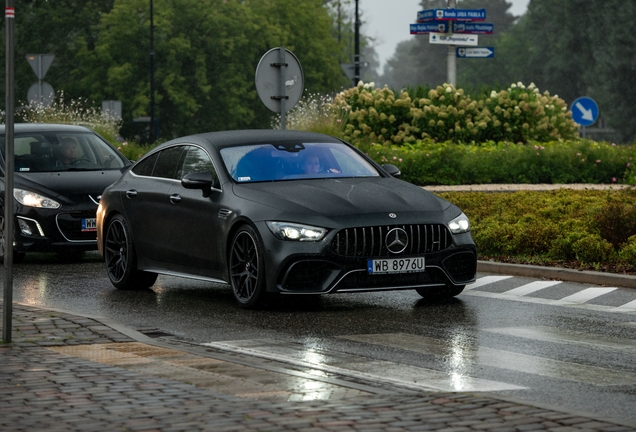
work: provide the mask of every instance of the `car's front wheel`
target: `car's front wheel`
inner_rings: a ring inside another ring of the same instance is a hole
[[[465,289],[465,285],[456,286],[450,285],[446,285],[441,287],[431,287],[417,288],[416,292],[425,299],[434,301],[439,300],[449,299],[458,295]]]
[[[245,225],[239,229],[232,240],[229,254],[229,271],[232,289],[234,296],[238,303],[243,308],[255,308],[263,304],[265,297],[265,276],[264,263],[262,249],[258,236],[252,227]]]
[[[116,215],[109,221],[105,236],[104,256],[107,267],[107,273],[111,282],[116,288],[124,290],[140,290],[149,288],[154,284],[157,278],[157,274],[138,270],[137,265],[137,260],[134,246],[128,225],[124,217],[120,215]]]

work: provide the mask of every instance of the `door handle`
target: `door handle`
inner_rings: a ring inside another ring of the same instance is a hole
[[[132,198],[136,197],[138,192],[135,190],[129,190],[125,192],[127,198]]]
[[[179,194],[174,194],[169,197],[169,198],[172,203],[175,204],[179,203],[181,200],[181,198]]]

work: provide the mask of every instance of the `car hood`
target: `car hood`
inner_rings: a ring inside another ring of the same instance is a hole
[[[25,189],[53,198],[59,201],[70,202],[78,201],[78,197],[83,197],[82,200],[87,199],[89,195],[95,199],[102,194],[104,189],[109,185],[116,181],[121,175],[120,170],[103,170],[101,171],[75,171],[40,173],[16,173],[14,179],[14,187]]]
[[[328,217],[381,213],[428,212],[442,212],[452,205],[419,187],[397,179],[387,178],[360,178],[354,179],[297,180],[292,181],[257,183],[234,185],[234,193],[239,197],[277,209],[282,213],[318,214]]]

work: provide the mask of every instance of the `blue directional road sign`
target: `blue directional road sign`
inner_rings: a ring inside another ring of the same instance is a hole
[[[433,20],[464,21],[484,21],[486,18],[486,9],[460,9],[448,8],[446,9],[431,9],[418,12],[417,19],[417,23]]]
[[[452,32],[455,33],[483,34],[492,34],[494,30],[494,24],[490,23],[483,23],[461,22],[453,22],[452,28]]]
[[[470,48],[464,47],[456,47],[456,57],[461,58],[494,58],[494,51],[495,51],[494,47],[474,47]]]
[[[597,103],[591,98],[584,96],[576,99],[573,103],[571,109],[573,120],[577,123],[584,127],[592,125],[598,119],[599,111]]]
[[[427,34],[432,32],[439,33],[447,33],[449,28],[449,23],[445,21],[440,21],[434,20],[423,23],[410,24],[410,34]]]

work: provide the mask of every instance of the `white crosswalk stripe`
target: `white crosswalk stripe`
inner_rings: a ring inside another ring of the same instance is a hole
[[[451,339],[447,341],[415,335],[403,334],[372,334],[366,335],[341,336],[346,339],[392,347],[438,357],[445,358],[451,373],[465,370],[469,368],[471,364],[475,364],[520,372],[596,385],[627,385],[636,384],[636,374],[623,371],[617,371],[599,367],[567,362],[480,346],[471,347],[465,343],[456,343]]]
[[[557,301],[557,303],[568,304],[580,304],[585,303],[595,298],[613,291],[618,288],[608,288],[596,287],[594,288],[588,288],[584,290],[561,299]]]
[[[535,292],[561,283],[560,281],[536,281],[513,289],[505,292],[506,295],[523,296],[531,294]]]
[[[387,361],[373,360],[365,357],[309,348],[299,344],[264,339],[205,343],[201,345],[228,351],[291,364],[329,373],[333,373],[417,390],[432,390],[446,392],[469,391],[488,391],[519,390],[525,388],[515,385],[471,377],[458,371],[447,372],[395,363]]]
[[[465,290],[470,290],[486,285],[500,281],[508,279],[514,277],[512,276],[486,276],[481,278],[480,278],[475,282],[471,284],[468,284],[465,288]]]
[[[629,302],[616,308],[617,309],[621,311],[629,312],[631,311],[636,312],[636,300]]]

